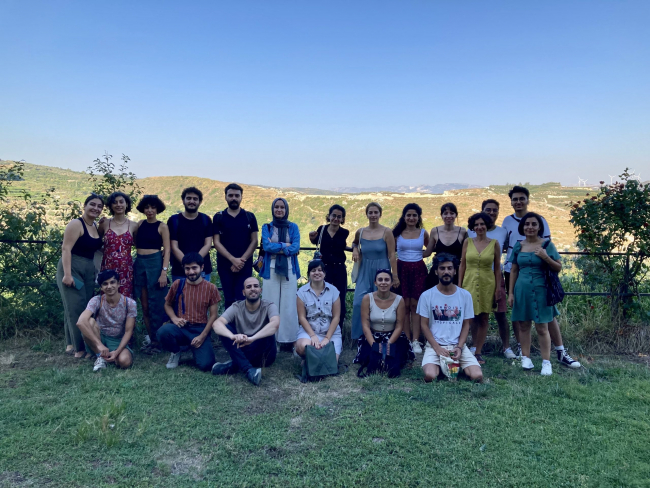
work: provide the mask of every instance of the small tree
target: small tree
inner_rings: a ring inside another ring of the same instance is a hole
[[[650,256],[650,184],[641,184],[627,169],[620,175],[621,181],[608,185],[601,181],[599,190],[594,195],[586,194],[586,198],[581,201],[570,203],[570,221],[576,229],[578,248],[590,254],[588,266],[595,278],[606,286],[610,296],[613,314],[626,313],[633,305],[631,297],[639,294],[639,286],[647,275]],[[621,252],[623,255],[613,256],[605,253]],[[590,274],[585,266],[585,277]]]
[[[135,174],[128,170],[129,157],[123,154],[121,158],[121,163],[116,174],[115,171],[115,164],[110,160],[114,157],[106,152],[102,157],[98,158],[93,161],[93,166],[88,167],[89,180],[93,186],[92,191],[105,197],[116,191],[121,191],[130,196],[134,206],[135,206],[142,191],[140,187],[136,182],[137,178]]]

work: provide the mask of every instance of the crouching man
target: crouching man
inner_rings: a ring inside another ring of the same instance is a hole
[[[210,371],[216,360],[210,336],[213,322],[218,318],[218,304],[221,298],[216,286],[203,278],[204,259],[197,251],[183,255],[182,264],[185,274],[185,278],[175,280],[166,296],[164,309],[172,322],[165,324],[157,331],[157,338],[163,349],[171,353],[166,368],[172,369],[177,367],[180,359],[182,346],[189,346],[192,352],[196,366],[202,371]]]
[[[439,253],[434,259],[432,265],[440,282],[434,287],[424,292],[418,301],[417,312],[421,319],[421,329],[428,343],[423,356],[422,365],[426,383],[436,379],[440,371],[441,356],[450,357],[458,361],[462,370],[472,381],[481,382],[483,377],[481,368],[476,358],[469,350],[465,344],[470,328],[470,322],[474,317],[473,303],[471,293],[453,284],[453,280],[459,264],[455,256],[445,253]]]
[[[234,374],[240,371],[244,373],[249,381],[255,385],[259,385],[261,378],[261,367],[269,366],[276,360],[276,353],[275,334],[279,327],[280,319],[277,307],[274,303],[261,299],[261,287],[258,280],[251,276],[244,281],[244,287],[243,292],[246,299],[233,303],[213,325],[214,332],[221,336],[222,344],[231,357],[230,361],[223,363],[216,363],[211,370],[214,375],[229,374]]]
[[[137,306],[134,300],[119,294],[119,274],[114,270],[106,270],[99,273],[97,280],[101,287],[102,295],[93,297],[88,303],[86,308],[79,318],[77,325],[81,332],[86,343],[97,356],[94,366],[93,372],[107,367],[107,363],[112,363],[121,368],[129,368],[133,362],[133,354],[128,344],[132,336],[137,315]]]

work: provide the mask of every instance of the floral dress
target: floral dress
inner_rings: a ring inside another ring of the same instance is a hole
[[[126,297],[133,298],[133,286],[134,276],[133,267],[132,248],[134,241],[133,237],[129,230],[120,235],[116,234],[110,227],[111,223],[109,220],[109,228],[104,236],[104,249],[101,270],[112,269],[118,272],[120,280],[119,292]]]

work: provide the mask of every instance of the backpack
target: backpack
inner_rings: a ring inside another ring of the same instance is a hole
[[[255,218],[253,213],[244,210],[245,213],[247,218],[249,232],[251,232],[251,225],[254,219]],[[218,211],[215,215],[213,220],[213,224],[216,225],[217,224],[221,224],[222,219],[223,211]]]
[[[175,294],[174,301],[173,309],[176,316],[179,316],[179,310],[180,298],[184,288],[186,282],[186,278],[181,278],[179,281],[179,285]],[[183,314],[185,314],[185,300],[183,297],[181,312]]]
[[[168,221],[170,228],[170,235],[172,232],[172,228],[175,235],[178,231],[179,225],[179,220],[178,216],[183,212],[179,212],[176,214],[172,215]],[[202,220],[203,226],[210,226],[210,218],[207,214],[199,213]]]

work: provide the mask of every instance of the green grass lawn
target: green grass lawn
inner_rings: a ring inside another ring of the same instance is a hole
[[[243,377],[213,377],[184,364],[172,371],[165,370],[166,354],[150,357],[137,355],[133,369],[123,372],[112,367],[93,374],[92,363],[65,356],[47,346],[33,349],[7,342],[0,345],[0,486],[300,486],[581,487],[650,486],[650,371],[647,365],[613,358],[596,358],[580,371],[564,370],[554,363],[555,374],[549,378],[539,377],[540,358],[535,358],[536,373],[524,373],[519,366],[496,356],[487,356],[485,385],[466,382],[425,384],[418,364],[396,379],[377,377],[357,379],[354,365],[347,374],[304,386],[292,377],[300,369],[288,353],[282,353],[275,365],[264,370],[261,387],[252,387]],[[347,350],[342,358],[349,363],[353,352]]]

